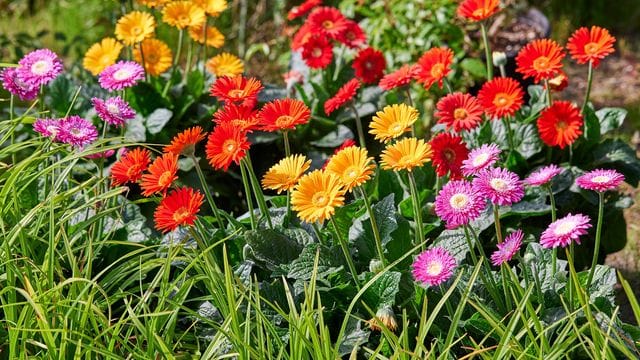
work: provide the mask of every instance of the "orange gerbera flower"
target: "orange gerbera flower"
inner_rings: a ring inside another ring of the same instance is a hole
[[[259,123],[258,112],[252,108],[240,105],[237,105],[230,103],[217,111],[213,116],[213,120],[216,124],[229,123],[245,131],[251,131],[257,128]]]
[[[578,108],[568,101],[555,101],[551,106],[542,111],[537,123],[538,130],[542,141],[549,146],[557,146],[562,149],[568,145],[571,145],[582,133],[581,128],[583,124],[583,119]]]
[[[426,51],[420,58],[417,63],[417,72],[414,78],[420,83],[422,83],[425,89],[429,89],[436,81],[441,89],[442,88],[444,79],[451,71],[451,64],[453,63],[454,55],[453,51],[449,48],[437,47]]]
[[[224,45],[225,37],[215,26],[207,26],[206,31],[206,45],[211,47],[218,48],[222,47]],[[189,34],[192,39],[197,42],[201,44],[205,44],[204,23],[199,25],[189,27]]]
[[[482,122],[482,118],[483,110],[476,98],[469,94],[465,94],[457,92],[443,97],[436,105],[438,111],[434,114],[438,119],[438,123],[445,124],[448,129],[452,128],[457,132],[463,130],[470,130],[474,128]]]
[[[172,139],[171,144],[164,147],[164,153],[172,153],[176,155],[193,155],[195,151],[195,145],[201,141],[205,138],[206,134],[200,126],[193,126],[195,127],[189,128],[178,134]]]
[[[250,144],[247,138],[246,133],[242,128],[235,126],[231,123],[226,122],[218,124],[210,134],[206,146],[206,155],[212,167],[226,171],[232,162],[239,164],[241,159],[245,156]]]
[[[261,82],[255,78],[246,78],[241,75],[233,77],[222,77],[217,79],[212,85],[210,90],[211,96],[217,97],[219,101],[223,101],[229,103],[241,103],[246,106],[253,107],[257,101],[258,94],[263,88]]]
[[[171,185],[178,178],[176,174],[178,170],[178,156],[172,153],[164,153],[161,157],[157,157],[151,165],[147,169],[149,173],[142,175],[141,186],[143,196],[150,196],[157,193],[162,193],[163,197]]]
[[[119,160],[115,162],[111,169],[112,186],[119,186],[129,182],[137,182],[142,176],[144,169],[146,169],[150,162],[150,154],[149,150],[141,148],[137,148],[124,154]]]
[[[501,118],[505,116],[512,116],[522,107],[524,94],[519,83],[515,79],[503,77],[498,77],[484,84],[478,94],[478,98],[487,115],[493,118]]]
[[[182,29],[193,26],[198,26],[205,22],[206,18],[204,9],[190,1],[172,1],[164,7],[162,12],[163,16],[162,20],[166,23],[179,29]]]
[[[499,0],[464,0],[459,6],[457,10],[458,16],[474,21],[480,21],[486,19],[496,13],[499,9]]]
[[[360,87],[360,81],[357,79],[351,79],[339,89],[337,93],[333,97],[326,100],[324,106],[324,110],[325,114],[329,115],[333,112],[338,109],[346,103],[353,99],[356,95],[357,91]]]
[[[539,39],[531,42],[521,49],[516,58],[517,67],[516,71],[522,74],[524,78],[533,77],[535,82],[537,83],[544,79],[550,79],[556,76],[562,68],[562,61],[565,55],[561,46],[554,41],[549,39]]]
[[[417,65],[411,65],[405,64],[399,69],[395,71],[384,76],[380,81],[378,86],[384,90],[391,90],[395,88],[407,85],[412,81],[410,80],[418,74],[419,68]]]
[[[311,115],[310,109],[306,106],[304,102],[299,100],[286,98],[288,99],[279,99],[265,104],[259,114],[261,129],[265,131],[292,130],[298,125],[307,123]]]
[[[575,31],[569,39],[567,46],[572,58],[579,64],[584,64],[591,61],[594,67],[598,66],[600,61],[615,51],[613,45],[616,41],[615,37],[611,36],[608,30],[597,26],[592,26],[591,29],[583,27]]]
[[[166,232],[171,231],[182,225],[187,225],[192,226],[203,202],[204,197],[199,191],[195,191],[191,188],[180,188],[173,191],[161,201],[154,214],[155,226],[158,231]]]

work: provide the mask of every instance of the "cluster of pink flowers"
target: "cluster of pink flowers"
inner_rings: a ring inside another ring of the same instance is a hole
[[[97,113],[99,118],[111,125],[118,126],[124,126],[126,121],[134,118],[136,114],[132,108],[130,107],[128,103],[118,96],[103,100],[95,97],[91,100]]]
[[[18,62],[18,67],[5,69],[0,75],[3,86],[7,91],[25,101],[33,100],[38,95],[40,87],[46,85],[56,78],[63,71],[63,66],[61,61],[55,53],[48,49],[38,49],[27,54]]]
[[[97,129],[91,122],[76,115],[73,115],[68,117],[59,119],[37,119],[33,127],[35,131],[46,137],[50,138],[54,141],[68,144],[76,148],[83,148],[92,143],[97,139],[98,135]]]

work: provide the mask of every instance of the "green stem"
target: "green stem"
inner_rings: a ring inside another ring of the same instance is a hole
[[[509,151],[510,153],[514,151],[515,150],[514,146],[512,128],[511,130],[510,121],[510,117],[506,115],[503,119],[507,132],[507,138],[509,147]]]
[[[444,77],[443,80],[443,82],[448,93],[451,94],[454,92],[452,87],[450,83],[446,77]]]
[[[424,240],[422,218],[421,209],[420,205],[419,196],[415,179],[412,172],[408,171],[408,175],[413,206],[414,212],[414,217],[416,225],[415,228],[416,237],[416,241],[414,245],[420,244],[423,251],[425,246],[423,242]]]
[[[504,65],[500,65],[499,68],[501,76],[502,77],[506,77],[506,70]]]
[[[209,21],[209,17],[207,16],[204,24],[203,25],[203,42],[201,46],[202,58],[202,74],[204,75],[206,70],[207,52],[207,30]]]
[[[387,264],[384,255],[384,250],[382,245],[382,241],[376,219],[368,197],[363,187],[357,187],[360,191],[368,213],[373,231],[376,248],[377,253],[379,258],[386,267]]]
[[[346,48],[345,45],[341,45],[340,52],[338,57],[336,60],[336,65],[334,71],[333,78],[332,76],[332,80],[334,83],[337,79],[341,69],[342,69],[343,60],[345,48]]]
[[[503,240],[500,221],[499,208],[497,204],[493,204],[494,222],[498,243],[502,243]]]
[[[355,106],[353,102],[350,103],[350,108],[351,108],[355,115],[355,121],[358,135],[359,141],[361,147],[366,149],[366,140],[363,129],[360,117]]]
[[[570,243],[568,250],[566,247],[565,250],[570,269],[570,273],[568,279],[568,284],[569,310],[570,312],[573,311],[573,279],[572,275],[575,271],[573,261],[573,253],[574,255],[573,243]]]
[[[139,42],[138,45],[140,53],[141,60],[143,69],[144,69],[145,81],[148,82],[149,82],[149,77],[148,70],[146,66],[144,53],[143,50],[142,42]]]
[[[550,107],[552,103],[551,89],[549,84],[548,79],[544,79],[545,92],[547,101],[547,106]]]
[[[512,309],[512,307],[511,298],[508,292],[508,290],[506,278],[506,267],[509,266],[505,263],[502,263],[500,267],[502,285],[505,299],[506,303],[506,307],[507,311],[513,310]]]
[[[485,52],[486,61],[487,75],[488,80],[492,80],[493,78],[493,62],[492,55],[489,44],[487,32],[486,27],[484,22],[480,22],[482,36]]]
[[[207,184],[206,179],[204,175],[197,159],[194,154],[191,154],[190,157],[194,163],[201,185],[204,191],[205,195],[218,224],[219,228],[224,232],[224,227],[223,222],[218,209],[216,205],[213,197]]]
[[[162,95],[164,98],[167,94],[169,89],[173,78],[177,69],[183,45],[184,31],[184,29],[180,29],[179,34],[178,41],[178,45],[177,47],[175,56],[173,60],[171,75],[166,84],[163,90]]]
[[[465,235],[467,242],[474,266],[475,267],[476,266],[478,261],[475,253],[473,244],[470,237],[469,232],[467,225],[463,225],[463,227]]]
[[[192,63],[193,47],[193,41],[189,40],[188,42],[187,57],[187,62],[186,62],[184,74],[183,79],[183,83],[186,83],[188,75],[190,71]]]
[[[584,116],[584,112],[588,104],[589,99],[592,85],[593,75],[593,65],[592,61],[589,61],[588,67],[588,71],[587,86],[585,97],[581,110],[581,112]]]
[[[290,143],[288,137],[288,132],[287,130],[283,130],[283,136],[285,153],[286,157],[289,157],[291,154]]]
[[[247,202],[248,209],[250,216],[251,226],[252,230],[257,230],[257,222],[255,217],[251,191],[248,180],[245,168],[241,163],[240,167],[241,171],[242,179],[244,187],[245,195]]]
[[[599,198],[598,218],[597,222],[596,233],[595,245],[593,257],[586,286],[586,290],[588,293],[594,275],[597,264],[600,246],[602,225],[604,209],[604,192],[598,192]]]
[[[550,183],[544,186],[547,190],[550,198],[551,208],[551,214],[552,222],[556,222],[556,209],[555,200],[551,184]],[[557,248],[553,248],[552,253],[552,276],[555,276],[557,269]]]
[[[333,218],[330,218],[330,222],[331,222],[335,232],[336,237],[344,254],[348,267],[356,286],[359,291],[360,289],[360,285],[357,276],[357,272],[347,244],[346,240],[341,237],[337,225]]]
[[[272,229],[273,225],[270,216],[266,203],[262,189],[253,169],[253,167],[248,153],[245,158],[241,160],[245,164],[251,181],[251,185],[254,191],[254,194],[257,200],[260,210],[262,214],[266,218],[269,228]]]
[[[14,96],[12,93],[10,96],[9,114],[10,112],[10,121],[13,128],[11,132],[10,143],[12,146],[15,142],[15,126],[17,126],[13,124],[14,116]],[[16,165],[17,158],[15,152],[12,152],[12,166]]]

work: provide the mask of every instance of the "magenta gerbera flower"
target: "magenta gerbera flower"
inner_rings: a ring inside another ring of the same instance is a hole
[[[117,63],[107,67],[99,75],[99,83],[104,89],[112,91],[125,89],[134,85],[140,80],[144,78],[144,69],[138,63],[131,61],[119,61]]]
[[[514,232],[508,235],[502,243],[497,244],[498,250],[494,252],[491,256],[491,261],[494,266],[498,266],[509,261],[517,254],[521,247],[524,234],[522,230],[519,229]]]
[[[115,154],[115,150],[111,149],[108,150],[99,152],[92,154],[86,155],[85,158],[91,159],[95,159],[108,158],[114,155]]]
[[[502,205],[510,205],[520,201],[524,195],[524,186],[516,174],[505,169],[499,168],[486,168],[478,173],[478,177],[473,180],[473,187],[481,196],[485,196],[489,198],[493,204]]]
[[[576,179],[576,184],[581,188],[599,192],[603,192],[617,188],[624,180],[625,178],[622,174],[614,170],[604,169],[597,169],[586,173]]]
[[[96,127],[88,121],[78,116],[74,115],[60,121],[57,137],[60,141],[71,145],[78,148],[81,148],[91,143],[97,139],[98,135]]]
[[[440,191],[436,197],[435,202],[435,213],[446,222],[446,227],[452,229],[461,225],[465,225],[477,218],[486,207],[486,200],[475,191],[469,181],[461,180],[447,182]]]
[[[17,71],[18,77],[23,81],[34,86],[46,85],[57,77],[62,72],[63,68],[62,63],[55,53],[48,49],[41,49],[30,52],[19,61]]]
[[[49,137],[55,140],[58,136],[59,130],[60,132],[61,121],[57,119],[44,118],[40,118],[35,121],[33,125],[33,129],[40,134],[45,137]]]
[[[412,273],[415,280],[424,284],[432,286],[438,285],[448,280],[453,274],[453,272],[457,264],[455,259],[448,251],[441,247],[436,247],[426,250],[417,256],[412,265]]]
[[[550,182],[554,177],[558,175],[562,172],[562,168],[561,168],[554,164],[542,167],[531,173],[524,181],[527,185],[534,186],[541,186],[546,184]]]
[[[547,229],[541,234],[540,243],[543,248],[550,248],[565,247],[573,241],[578,244],[580,244],[580,236],[587,234],[587,229],[591,228],[590,219],[588,216],[580,214],[573,215],[569,213],[568,215],[551,223]]]
[[[472,150],[469,154],[467,159],[462,162],[462,171],[465,176],[469,176],[477,174],[480,171],[493,165],[499,158],[501,151],[497,144],[485,144],[478,148]]]
[[[17,73],[17,68],[6,68],[0,75],[3,86],[5,89],[15,96],[17,96],[23,101],[28,101],[32,100],[36,98],[39,92],[39,87],[34,85],[29,84],[20,79]]]
[[[123,126],[127,120],[133,119],[136,114],[127,102],[126,102],[118,96],[103,100],[95,97],[91,100],[98,115],[103,121],[115,126]]]

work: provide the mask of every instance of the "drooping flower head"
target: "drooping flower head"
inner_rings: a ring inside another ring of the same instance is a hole
[[[457,264],[455,258],[445,249],[441,247],[435,247],[424,251],[417,256],[412,265],[412,273],[415,280],[425,285],[432,286],[436,286],[441,284],[448,280],[452,276]]]
[[[458,16],[463,17],[469,20],[474,21],[481,21],[488,18],[494,14],[499,10],[499,0],[463,0],[460,4],[457,11]]]
[[[417,121],[419,115],[418,110],[403,103],[401,104],[394,104],[385,106],[382,111],[378,111],[370,123],[370,128],[369,133],[375,136],[375,139],[385,143],[400,136],[406,132],[410,131],[411,126]]]
[[[236,56],[232,54],[228,53],[222,53],[213,57],[206,62],[206,69],[217,77],[229,76],[231,77],[235,76],[240,75],[244,72],[244,65],[242,61]]]
[[[516,71],[523,75],[525,79],[532,77],[537,84],[541,80],[554,78],[562,68],[562,61],[565,55],[562,47],[552,40],[548,39],[539,39],[531,42],[521,49],[516,58],[517,67]]]
[[[246,106],[253,107],[257,101],[257,97],[259,93],[263,88],[262,84],[257,78],[246,78],[240,75],[233,77],[223,77],[219,78],[212,84],[210,92],[212,96],[217,97],[219,101],[230,103],[240,103]]]
[[[548,84],[552,91],[554,91],[559,92],[563,90],[567,87],[569,82],[569,78],[568,77],[564,71],[560,70],[557,76],[549,80],[548,79]]]
[[[324,38],[334,39],[338,39],[343,31],[348,27],[347,20],[343,14],[337,9],[333,7],[319,7],[313,10],[309,15],[306,22],[309,24],[311,32],[319,35]]]
[[[417,65],[413,65],[405,64],[399,69],[384,76],[380,81],[378,85],[381,88],[388,91],[396,88],[408,85],[411,81],[418,73],[420,69]]]
[[[522,230],[518,229],[507,236],[502,243],[497,243],[498,250],[494,252],[491,256],[491,261],[494,266],[498,266],[511,260],[519,251],[522,245],[524,234]]]
[[[219,29],[214,26],[207,26],[206,31],[206,46],[216,48],[221,48],[224,44],[225,40],[225,36],[221,33]],[[205,36],[204,23],[199,25],[188,27],[189,35],[192,39],[200,44],[205,44]]]
[[[550,183],[553,178],[558,175],[562,172],[562,168],[561,168],[554,164],[550,164],[552,165],[544,166],[531,173],[524,181],[524,183],[530,186],[541,186]]]
[[[210,134],[206,146],[206,155],[212,167],[216,169],[222,169],[226,172],[232,162],[239,164],[241,159],[245,156],[250,146],[245,130],[231,123],[225,122],[217,125]]]
[[[390,169],[394,171],[406,170],[410,172],[413,168],[423,166],[426,162],[430,161],[433,154],[431,146],[422,139],[418,139],[411,137],[413,138],[405,138],[387,146],[380,156],[381,160],[380,164],[385,171]]]
[[[121,90],[135,85],[140,80],[144,79],[144,69],[138,63],[131,61],[118,61],[116,64],[109,66],[102,71],[99,76],[99,82],[101,87],[107,90],[112,91]]]
[[[163,152],[168,153],[172,153],[175,155],[193,155],[195,151],[195,147],[200,141],[204,140],[206,136],[206,132],[199,126],[194,126],[183,131],[174,136],[170,144],[164,147]]]
[[[144,64],[144,68],[151,76],[157,76],[165,72],[171,67],[173,55],[171,50],[165,42],[157,39],[144,39],[140,45],[135,47],[133,53],[135,61],[141,64]],[[140,52],[140,47],[142,47],[142,52]],[[144,60],[142,57],[144,54]]]
[[[166,232],[174,230],[180,226],[193,226],[196,219],[196,214],[198,213],[203,202],[204,196],[198,191],[191,188],[182,187],[172,191],[165,197],[161,201],[154,213],[155,228],[159,231]]]
[[[206,16],[203,8],[190,1],[173,1],[164,6],[162,13],[163,14],[162,21],[179,29],[183,29],[188,27],[201,25],[206,21]]]
[[[573,59],[579,64],[584,64],[591,61],[594,67],[598,66],[601,60],[615,51],[613,47],[616,40],[609,32],[608,30],[597,26],[592,26],[591,28],[583,27],[575,31],[569,39],[566,47],[569,51]]]
[[[540,243],[543,248],[550,248],[565,247],[569,245],[573,242],[580,245],[580,236],[587,234],[587,230],[592,227],[589,216],[578,214],[574,215],[570,214],[551,223],[548,228],[543,231],[540,238]]]
[[[373,158],[369,157],[366,149],[355,146],[351,146],[341,150],[331,157],[324,171],[335,174],[344,186],[348,193],[354,188],[363,184],[370,179],[375,168],[375,164],[373,164]]]
[[[352,65],[356,77],[360,79],[364,83],[369,84],[373,84],[379,81],[384,74],[384,71],[386,67],[386,61],[382,52],[371,47],[367,47],[359,51],[353,61]]]
[[[302,58],[309,67],[315,69],[324,69],[333,61],[333,48],[331,43],[327,37],[315,34],[309,37],[302,47]]]
[[[346,25],[343,31],[338,35],[337,40],[352,49],[358,48],[366,44],[366,35],[363,30],[357,22],[346,19]]]
[[[33,127],[34,131],[35,131],[42,135],[42,136],[51,138],[53,140],[57,140],[57,136],[59,132],[61,123],[62,122],[60,119],[40,118],[34,122]]]
[[[108,66],[115,64],[123,48],[123,45],[115,39],[107,37],[103,39],[99,42],[92,45],[85,54],[83,60],[83,67],[95,76],[104,70]]]
[[[136,114],[134,110],[130,107],[128,103],[118,96],[104,100],[97,98],[92,98],[91,101],[99,117],[104,121],[111,125],[118,126],[124,126],[127,120],[130,120],[134,118]]]
[[[481,171],[473,181],[473,186],[477,193],[484,197],[488,198],[494,205],[498,205],[507,206],[520,201],[524,196],[524,187],[522,182],[518,177],[518,175],[506,169],[498,168],[488,168]]]
[[[25,101],[29,101],[35,99],[38,95],[39,91],[39,87],[35,85],[29,84],[20,79],[17,72],[17,68],[7,68],[2,71],[0,75],[3,87],[9,92],[15,96],[18,96],[21,100]]]
[[[148,173],[142,175],[141,180],[142,195],[146,197],[159,193],[165,196],[167,191],[174,181],[178,179],[177,173],[178,169],[178,156],[171,153],[166,153],[161,156],[157,157],[147,169]]]
[[[519,83],[515,79],[504,77],[498,77],[485,83],[482,87],[478,94],[478,99],[488,116],[492,118],[502,118],[506,116],[512,116],[522,107],[524,94]]]
[[[615,170],[605,169],[597,169],[588,172],[576,179],[576,184],[581,188],[599,192],[603,192],[616,189],[625,179],[624,175]]]
[[[109,150],[101,151],[84,156],[85,158],[90,159],[105,159],[110,157],[114,155],[116,150],[110,149]]]
[[[300,4],[290,9],[286,18],[290,21],[303,16],[310,12],[313,8],[322,4],[322,0],[307,0]]]
[[[435,201],[435,213],[445,222],[448,229],[453,229],[459,226],[468,224],[480,216],[486,207],[487,203],[484,197],[477,193],[470,182],[463,180],[453,180],[444,185],[437,195]]]
[[[333,174],[320,170],[315,170],[300,178],[291,195],[291,199],[292,209],[297,212],[298,217],[303,221],[309,223],[322,222],[332,217],[335,212],[335,208],[343,205],[345,191],[338,177]]]
[[[549,146],[557,146],[562,149],[571,144],[582,134],[583,119],[579,109],[574,105],[567,101],[554,101],[552,105],[542,111],[537,121],[537,127],[542,141]]]
[[[126,153],[117,161],[113,165],[111,169],[111,174],[112,186],[119,186],[130,182],[134,183],[140,180],[144,171],[151,161],[151,155],[148,149],[141,148],[135,148],[135,149]]]
[[[311,160],[307,160],[305,156],[297,154],[286,157],[270,168],[263,177],[262,182],[262,188],[267,189],[276,190],[279,195],[283,191],[288,191],[292,190],[300,178],[309,168],[311,164]]]
[[[62,62],[55,53],[48,49],[39,49],[31,52],[24,56],[18,63],[17,74],[21,81],[34,86],[46,85],[57,77],[62,72],[63,68]]]
[[[484,144],[478,148],[471,150],[467,159],[464,160],[461,167],[463,175],[468,176],[476,175],[479,172],[484,169],[494,165],[499,159],[501,151],[497,144],[492,143],[490,144]]]
[[[417,63],[417,72],[414,78],[420,83],[422,83],[425,89],[429,89],[433,84],[437,83],[440,88],[442,88],[444,80],[451,71],[451,64],[453,63],[454,55],[453,51],[451,49],[442,47],[436,47],[428,50],[420,57]]]
[[[249,132],[256,129],[260,123],[260,119],[258,116],[258,111],[250,107],[229,103],[217,111],[213,116],[213,120],[216,124],[229,123],[242,130]]]
[[[449,173],[450,179],[454,180],[462,177],[462,172],[461,167],[464,160],[468,157],[469,151],[465,144],[460,136],[449,133],[440,133],[431,139],[430,144],[433,151],[433,156],[432,161],[437,175],[442,177]]]
[[[434,115],[438,119],[438,123],[446,125],[447,129],[452,129],[456,132],[463,130],[470,130],[479,125],[482,121],[483,110],[476,98],[469,94],[465,94],[458,92],[447,95],[439,100],[436,106],[437,110]]]
[[[56,138],[60,141],[78,148],[82,148],[92,143],[97,139],[98,135],[96,127],[90,122],[76,115],[73,115],[61,120]]]
[[[195,4],[202,8],[206,14],[212,17],[216,17],[220,15],[223,11],[227,9],[228,5],[226,0],[190,0]]]
[[[258,116],[260,120],[261,129],[265,131],[278,131],[293,130],[298,125],[306,124],[309,121],[311,114],[310,110],[303,101],[295,99],[288,98],[284,99],[278,99],[264,105]]]
[[[351,79],[341,87],[335,95],[324,103],[324,108],[325,114],[329,115],[333,112],[341,107],[345,104],[350,101],[356,96],[357,92],[360,87],[360,83],[358,79]]]
[[[115,30],[116,38],[124,43],[125,45],[132,46],[144,40],[144,39],[153,37],[156,25],[154,17],[149,12],[133,11],[126,14],[119,19],[116,25]]]

